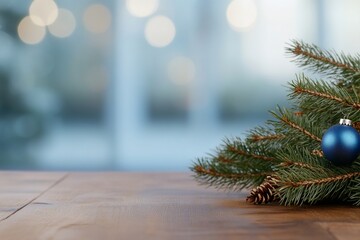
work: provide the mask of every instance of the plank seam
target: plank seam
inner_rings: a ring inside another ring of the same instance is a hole
[[[32,199],[31,200],[20,207],[16,209],[16,210],[5,217],[1,219],[0,218],[0,223],[6,220],[32,203],[43,195],[51,189],[60,183],[64,180],[69,176],[69,173],[66,174],[56,181],[51,185],[43,191],[38,195]]]
[[[332,239],[337,240],[338,240],[338,236],[337,238],[335,235],[328,226],[323,226],[322,222],[315,222],[315,224],[316,224],[326,231],[330,236]]]

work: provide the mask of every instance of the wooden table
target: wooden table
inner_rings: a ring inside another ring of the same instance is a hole
[[[13,172],[0,172],[0,240],[38,240],[49,239],[53,240],[129,239],[290,239],[360,239],[360,208],[348,206],[285,207],[274,205],[263,205],[259,206],[248,204],[244,201],[247,193],[226,193],[198,186],[188,173],[131,173],[109,172],[105,173]]]

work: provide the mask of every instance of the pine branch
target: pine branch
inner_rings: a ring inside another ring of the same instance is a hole
[[[294,169],[291,171],[285,169],[277,171],[277,175],[279,178],[279,185],[278,192],[281,204],[288,205],[301,205],[305,203],[310,204],[314,204],[320,201],[327,200],[333,200],[335,199],[343,201],[348,201],[349,192],[349,188],[353,179],[359,177],[360,173],[359,171],[353,172],[349,169],[332,167],[334,168],[319,168],[323,171],[316,171],[305,169],[298,170]]]
[[[305,135],[306,135],[316,141],[321,142],[321,139],[304,128],[294,122],[293,122],[288,118],[286,116],[282,116],[281,120],[285,123],[292,127],[293,128],[299,131]]]
[[[223,144],[220,149],[218,149],[216,156],[212,156],[213,161],[218,158],[222,158],[224,157],[228,159],[227,163],[227,167],[232,167],[252,170],[253,169],[258,169],[259,167],[262,169],[271,169],[272,166],[279,163],[277,159],[272,156],[273,154],[269,152],[266,146],[262,146],[247,144],[242,141],[238,138],[230,140],[231,139],[225,139]]]
[[[231,153],[236,154],[240,156],[250,157],[250,158],[263,160],[266,161],[274,161],[275,159],[275,158],[255,153],[251,153],[247,151],[240,149],[236,146],[229,144],[227,147],[227,151],[229,151]]]
[[[353,179],[359,178],[360,170],[360,161],[355,162],[351,167],[347,167],[335,166],[321,156],[314,155],[312,151],[302,147],[297,147],[287,146],[283,151],[279,151],[276,156],[280,161],[284,161],[285,164],[279,164],[275,170],[278,181],[278,186],[277,190],[282,204],[289,205],[301,205],[305,203],[309,204],[313,204],[323,200],[330,200],[335,199],[343,201],[349,201],[350,190],[349,188]],[[287,164],[286,162],[290,159],[294,164]]]
[[[242,141],[238,138],[225,140],[223,144],[217,149],[214,155],[199,159],[193,165],[191,169],[195,174],[195,178],[202,184],[219,188],[238,190],[253,186],[247,201],[257,204],[266,203],[277,201],[285,205],[292,205],[313,204],[323,200],[329,200],[333,199],[352,202],[360,207],[360,159],[356,160],[351,166],[343,167],[335,166],[325,159],[320,148],[321,138],[325,130],[346,115],[351,119],[360,119],[360,60],[360,55],[353,57],[322,50],[316,46],[294,41],[288,51],[295,56],[295,61],[300,65],[325,74],[339,81],[338,84],[328,83],[321,80],[315,81],[300,74],[290,85],[292,91],[289,96],[290,100],[294,100],[295,106],[289,110],[280,108],[272,112],[274,119],[268,121],[266,127],[258,127],[250,131],[246,140]],[[360,131],[360,123],[354,122],[354,127]]]
[[[297,182],[293,182],[289,181],[290,182],[283,183],[283,187],[291,186],[292,187],[298,187],[303,186],[307,187],[308,186],[319,185],[341,181],[345,181],[351,179],[355,177],[359,177],[360,176],[360,172],[351,172],[353,173],[348,173],[346,174],[329,177],[318,179],[306,180]]]
[[[214,155],[214,161],[221,163],[227,164],[228,163],[234,163],[234,159],[233,158],[229,158],[229,157],[222,155],[220,155],[216,157]]]
[[[297,167],[310,169],[314,171],[318,170],[318,168],[316,168],[308,164],[300,162],[296,162],[292,160],[288,159],[285,159],[284,161],[279,164],[279,166],[284,167],[289,167],[287,168],[293,167]]]
[[[323,157],[323,151],[316,149],[312,151],[312,155],[320,157]]]
[[[208,169],[205,168],[200,165],[198,165],[194,167],[195,172],[196,172],[200,175],[204,175],[208,176],[209,175],[213,177],[217,177],[231,179],[239,179],[255,177],[262,176],[267,176],[268,173],[261,172],[249,173],[242,173],[238,174],[232,173],[223,173],[219,172],[212,168]]]
[[[277,151],[276,157],[281,163],[277,166],[278,171],[280,169],[284,170],[285,169],[288,171],[293,171],[289,168],[297,168],[299,171],[299,168],[304,168],[316,172],[320,171],[323,172],[325,168],[330,167],[329,162],[322,157],[317,154],[313,152],[317,150],[310,151],[304,147],[296,146],[292,147],[286,146],[281,150]]]
[[[274,173],[270,170],[268,171],[262,170],[249,170],[245,171],[239,168],[237,169],[229,168],[225,165],[218,165],[208,159],[199,159],[190,169],[196,174],[195,177],[199,183],[204,185],[213,186],[220,189],[227,189],[240,190],[248,187],[255,186],[261,183],[265,177]]]
[[[285,145],[293,143],[296,144],[302,144],[306,147],[312,148],[313,149],[317,149],[321,140],[320,136],[322,136],[322,132],[320,128],[314,126],[313,124],[319,122],[314,119],[311,119],[306,115],[297,116],[285,109],[278,108],[277,112],[271,111],[273,115],[278,121],[269,121],[275,128],[278,133],[281,133],[287,136],[287,142],[284,142]]]
[[[324,93],[314,90],[310,90],[311,87],[306,87],[298,85],[296,87],[295,85],[294,92],[296,94],[306,94],[312,96],[314,96],[320,98],[324,98],[335,101],[342,104],[346,106],[350,106],[356,109],[360,109],[360,104],[356,102],[352,102],[346,99],[338,97],[331,95],[328,93]]]
[[[265,125],[267,126],[260,126],[253,129],[248,132],[248,136],[245,140],[245,145],[253,146],[253,148],[264,148],[273,151],[278,148],[281,148],[282,144],[286,141],[286,137],[284,134],[276,132],[273,127],[269,124]]]
[[[269,140],[275,140],[280,139],[285,137],[285,135],[281,134],[274,134],[272,135],[253,135],[249,136],[248,140],[254,142]]]
[[[341,79],[355,77],[360,77],[360,59],[359,54],[355,57],[344,55],[346,54],[338,54],[335,52],[326,51],[321,49],[315,45],[311,44],[307,44],[301,41],[294,40],[286,50],[290,54],[295,57],[294,62],[296,62],[299,66],[307,68],[319,73],[324,74],[337,79]]]
[[[351,108],[348,110],[359,110],[360,106],[359,99],[356,92],[350,92],[347,90],[332,84],[327,83],[321,80],[314,81],[301,74],[302,75],[297,75],[296,79],[290,83],[290,88],[292,92],[289,96],[292,99],[296,99],[301,100],[300,104],[302,108],[313,109],[320,104],[330,106],[337,109],[337,110],[348,107]],[[351,97],[350,93],[353,95]]]
[[[250,145],[245,144],[238,138],[234,139],[225,139],[223,144],[218,148],[214,154],[206,158],[202,158],[193,164],[191,170],[195,172],[197,180],[201,183],[222,188],[242,189],[243,188],[257,185],[261,183],[266,176],[273,173],[273,166],[279,163],[279,161],[270,155],[272,154],[268,152],[263,148],[259,147],[254,148]]]
[[[296,116],[300,116],[304,115],[304,112],[302,111],[296,111],[298,112],[294,112],[295,117]]]
[[[360,206],[360,177],[356,177],[351,183],[351,186],[349,186],[349,197],[350,201],[352,201],[354,205],[359,206]]]

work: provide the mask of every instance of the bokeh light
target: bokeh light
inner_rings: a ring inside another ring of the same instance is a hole
[[[101,4],[93,4],[88,7],[85,11],[83,17],[83,21],[85,26],[87,30],[93,33],[102,33],[106,32],[109,28],[111,24],[111,14],[108,8],[105,6]]]
[[[58,15],[58,8],[56,3],[52,0],[34,0],[31,4],[29,10],[29,15],[32,21],[37,25],[42,26],[46,26],[52,24],[56,19]]]
[[[145,37],[149,44],[155,47],[164,47],[170,44],[173,40],[176,34],[176,30],[174,25],[172,21],[168,17],[162,16],[156,16],[150,19],[149,19],[146,25],[145,30]]]
[[[173,58],[169,63],[167,68],[169,77],[171,81],[172,81],[176,84],[181,85],[187,85],[192,81],[194,80],[196,71],[194,62],[189,58],[181,56],[180,56]]]
[[[24,43],[31,44],[36,44],[42,41],[45,36],[46,32],[46,30],[44,26],[40,26],[35,24],[30,18],[31,17],[27,16],[26,17],[22,19],[18,26],[18,33],[19,37]]]
[[[54,23],[48,26],[49,32],[53,35],[57,37],[62,38],[67,37],[71,35],[75,29],[76,25],[76,21],[74,16],[71,11],[70,11],[66,9],[59,9],[58,17]]]
[[[157,0],[126,0],[126,5],[127,9],[133,16],[140,17],[146,17],[152,14],[157,10],[159,5],[159,1]]]
[[[250,27],[251,26],[255,23],[257,16],[257,8],[253,0],[233,0],[228,6],[226,14],[229,23],[236,31],[240,31]]]

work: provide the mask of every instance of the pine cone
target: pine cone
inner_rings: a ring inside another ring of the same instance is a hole
[[[277,177],[273,176],[267,176],[267,177],[262,184],[257,187],[252,189],[249,196],[247,197],[246,201],[250,203],[258,204],[274,202],[279,200],[279,198],[276,194],[276,190],[278,187],[277,183],[278,181]]]
[[[352,125],[359,133],[360,131],[360,121],[355,121],[357,122],[353,122]]]

